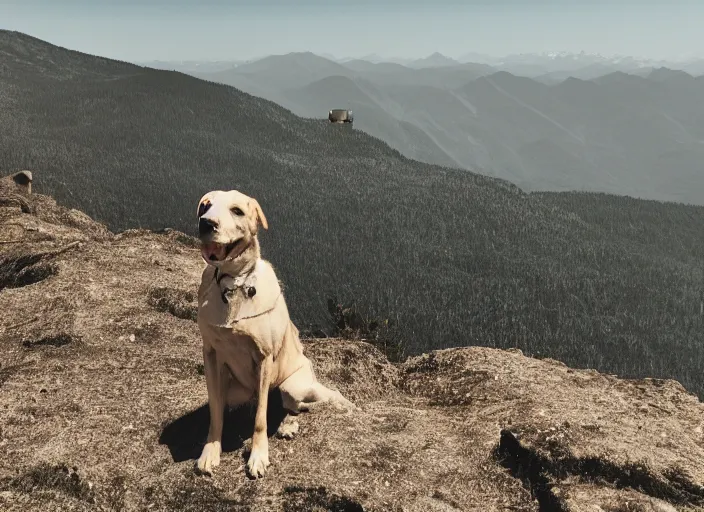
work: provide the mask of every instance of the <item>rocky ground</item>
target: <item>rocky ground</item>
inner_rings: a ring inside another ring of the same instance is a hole
[[[222,462],[212,477],[197,475],[193,468],[208,429],[207,397],[198,329],[195,323],[195,293],[203,265],[193,239],[177,232],[130,231],[115,235],[81,213],[58,207],[50,197],[24,195],[8,180],[0,188],[0,510],[373,511],[647,511],[700,510],[704,505],[704,406],[676,382],[650,379],[626,380],[588,370],[573,370],[558,362],[524,357],[520,352],[479,348],[445,349],[392,365],[371,344],[333,339],[307,340],[304,346],[322,381],[339,389],[361,408],[352,414],[325,407],[298,416],[300,431],[292,441],[273,436],[284,415],[275,391],[270,402],[270,471],[263,480],[250,480],[243,471],[254,417],[250,407],[228,413]]]

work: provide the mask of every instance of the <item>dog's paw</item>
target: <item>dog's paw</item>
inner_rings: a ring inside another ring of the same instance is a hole
[[[297,402],[293,404],[289,407],[290,411],[297,414],[303,412],[309,412],[313,406],[314,404],[315,403],[306,402],[300,401],[302,402]]]
[[[277,437],[285,439],[292,439],[298,433],[299,429],[299,425],[298,421],[291,419],[287,419],[280,425],[277,431]]]
[[[339,391],[335,391],[333,395],[330,400],[336,409],[350,412],[360,410],[357,406],[349,400],[344,397]]]
[[[197,462],[197,467],[200,472],[207,474],[212,474],[213,468],[219,465],[221,452],[221,442],[216,441],[205,444],[201,455]]]
[[[249,475],[256,479],[264,476],[270,464],[268,454],[268,450],[253,449],[251,453],[247,464],[247,468]]]

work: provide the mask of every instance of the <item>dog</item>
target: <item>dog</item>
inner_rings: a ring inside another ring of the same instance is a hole
[[[314,403],[329,402],[341,409],[356,409],[354,405],[337,391],[326,387],[317,381],[310,361],[303,353],[298,330],[291,321],[282,290],[272,265],[261,257],[257,234],[259,226],[268,229],[267,220],[257,200],[236,190],[224,191],[216,190],[203,195],[198,206],[198,228],[202,256],[206,263],[198,293],[198,324],[203,343],[204,369],[207,387],[210,415],[210,423],[207,441],[197,462],[198,471],[210,474],[220,461],[224,411],[226,406],[235,407],[256,400],[256,410],[250,456],[246,468],[254,479],[264,476],[269,465],[267,426],[267,404],[269,390],[279,388],[284,408],[294,414],[309,410]],[[291,437],[297,428],[292,428],[283,436]]]

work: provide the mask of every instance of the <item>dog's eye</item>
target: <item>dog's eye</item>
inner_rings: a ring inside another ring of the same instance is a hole
[[[238,216],[243,216],[244,214],[244,213],[241,209],[237,207],[233,207],[231,210],[233,214],[234,214]]]
[[[206,200],[202,202],[199,206],[198,213],[198,217],[200,217],[206,213],[211,206],[212,204],[211,202]]]

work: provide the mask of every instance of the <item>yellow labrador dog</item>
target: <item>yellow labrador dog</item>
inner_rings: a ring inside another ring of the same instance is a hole
[[[256,399],[257,403],[250,456],[247,465],[250,475],[256,478],[263,476],[269,464],[267,428],[267,408],[268,394],[271,389],[279,388],[285,409],[295,413],[308,410],[310,404],[317,402],[331,402],[338,407],[351,409],[356,407],[337,391],[327,388],[316,380],[311,363],[303,353],[297,329],[291,321],[281,289],[272,265],[261,257],[257,232],[260,224],[268,230],[267,220],[259,204],[255,199],[234,191],[212,191],[204,195],[198,206],[199,228],[202,256],[208,264],[203,273],[198,295],[198,323],[203,342],[204,366],[209,401],[210,419],[208,438],[197,464],[199,470],[209,474],[220,461],[224,406],[234,407]]]

